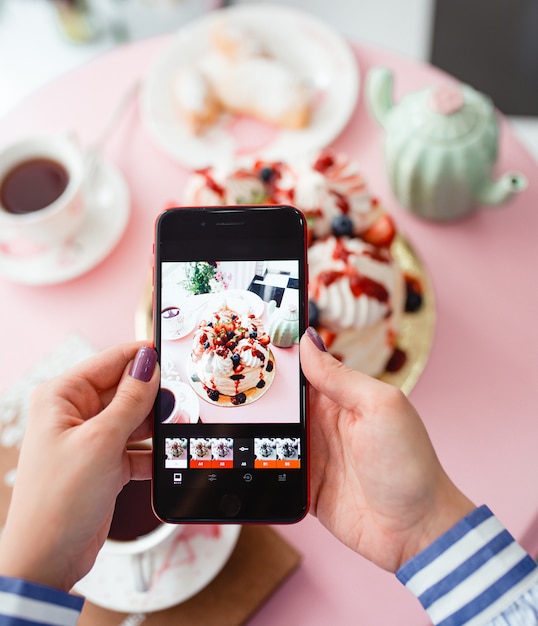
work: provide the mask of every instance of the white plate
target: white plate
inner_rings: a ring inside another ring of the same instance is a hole
[[[128,221],[130,210],[130,196],[127,184],[120,172],[109,163],[100,162],[98,166],[97,183],[94,189],[86,195],[85,201],[89,204],[89,209],[79,234],[67,244],[38,255],[23,258],[0,254],[0,274],[15,282],[28,285],[44,285],[64,282],[84,274],[103,260],[116,246],[124,232]]]
[[[205,315],[210,316],[219,309],[225,307],[240,314],[244,314],[251,312],[258,318],[262,317],[264,311],[265,305],[264,301],[256,294],[248,290],[234,289],[231,289],[213,294],[211,294],[205,310]]]
[[[100,553],[92,570],[75,586],[75,590],[95,604],[110,610],[131,613],[159,611],[181,603],[196,594],[210,583],[221,570],[229,559],[237,542],[241,527],[237,525],[206,526],[200,525],[190,525],[154,550],[154,561],[157,573],[154,583],[150,590],[144,593],[134,591],[134,575],[129,569],[129,559],[124,556]]]
[[[288,159],[325,147],[336,137],[347,123],[355,108],[359,91],[359,69],[354,55],[346,40],[315,17],[288,7],[266,4],[234,6],[212,12],[182,28],[172,42],[158,58],[146,77],[141,93],[142,117],[147,128],[158,144],[168,153],[185,166],[199,168],[239,155],[257,154],[266,159]],[[180,67],[194,62],[207,48],[209,36],[215,24],[224,17],[233,19],[253,32],[275,57],[288,63],[314,90],[314,111],[310,125],[304,129],[295,131],[287,130],[277,131],[248,120],[224,118],[201,137],[193,136],[181,121],[173,103],[171,87],[174,76]]]

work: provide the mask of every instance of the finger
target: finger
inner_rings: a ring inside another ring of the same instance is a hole
[[[357,409],[357,402],[360,397],[365,398],[373,392],[379,393],[379,386],[385,387],[385,384],[362,373],[349,368],[339,361],[328,352],[322,350],[314,344],[314,342],[306,332],[301,339],[300,346],[301,366],[307,379],[314,388],[342,407],[350,410]]]
[[[94,388],[99,391],[104,391],[112,389],[118,384],[123,375],[127,365],[134,359],[139,349],[147,345],[147,342],[131,342],[114,346],[87,359],[72,368],[70,372],[71,376],[82,378]]]
[[[159,369],[157,363],[157,355],[154,349],[144,345],[139,349],[129,367],[128,374],[124,375],[118,385],[116,393],[111,401],[94,420],[99,421],[99,426],[114,431],[114,438],[118,437],[124,444],[137,429],[141,427],[143,423],[151,412],[158,388],[159,382]]]
[[[127,453],[130,465],[130,480],[146,480],[152,477],[152,450],[129,450]]]
[[[141,425],[136,428],[131,434],[129,438],[129,442],[140,442],[144,441],[148,439],[152,436],[153,426],[153,417],[154,416],[150,415],[143,421]]]

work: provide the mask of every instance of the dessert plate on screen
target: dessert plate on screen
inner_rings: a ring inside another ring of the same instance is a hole
[[[240,155],[257,154],[269,160],[290,159],[297,155],[317,150],[329,144],[342,130],[349,120],[355,108],[359,92],[360,76],[356,58],[346,40],[320,20],[306,13],[287,7],[268,4],[234,6],[212,12],[182,28],[154,63],[145,79],[141,94],[141,107],[144,124],[158,145],[185,167],[200,168]],[[276,59],[286,64],[311,89],[312,116],[308,126],[299,130],[281,130],[250,118],[225,114],[201,135],[194,135],[182,119],[173,98],[174,78],[181,67],[194,66],[210,45],[210,37],[219,20],[232,20],[240,26],[249,30]]]

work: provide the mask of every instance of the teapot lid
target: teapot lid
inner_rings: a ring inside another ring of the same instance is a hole
[[[293,321],[298,320],[298,310],[296,305],[291,303],[286,307],[282,307],[281,312],[281,316],[284,320]]]
[[[463,108],[465,103],[462,91],[459,85],[451,83],[446,83],[442,85],[434,87],[430,93],[429,102],[430,109],[438,114],[449,115],[458,111]]]
[[[439,142],[452,142],[456,140],[462,140],[471,135],[480,135],[489,124],[495,123],[491,101],[485,96],[468,86],[454,82],[446,82],[440,85],[432,87],[422,92],[422,97],[409,102],[413,110],[412,115],[414,130],[427,139]]]

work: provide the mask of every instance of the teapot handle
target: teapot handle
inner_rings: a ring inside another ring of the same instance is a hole
[[[384,126],[387,116],[394,106],[392,97],[393,85],[393,73],[386,67],[379,66],[371,69],[367,74],[365,88],[366,103],[370,112],[379,125]]]

